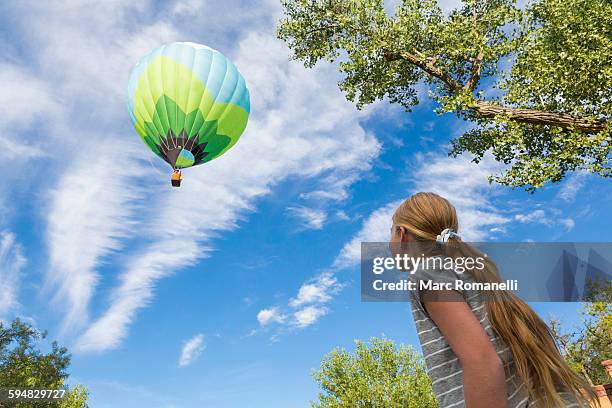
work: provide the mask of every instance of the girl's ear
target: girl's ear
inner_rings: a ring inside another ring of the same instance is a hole
[[[406,228],[400,226],[400,242],[408,242],[408,232],[406,229]]]

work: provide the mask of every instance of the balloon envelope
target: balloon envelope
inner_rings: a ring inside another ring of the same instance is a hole
[[[246,127],[250,110],[249,92],[243,77],[231,61],[218,51],[196,43],[177,42],[161,46],[143,57],[130,73],[128,85],[128,107],[135,129],[150,149],[172,167],[186,168],[207,162],[223,154],[235,144]]]

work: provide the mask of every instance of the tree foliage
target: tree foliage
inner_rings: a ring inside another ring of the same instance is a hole
[[[508,166],[505,173],[491,177],[495,181],[532,190],[547,183],[560,181],[568,171],[582,170],[608,177],[612,174],[610,155],[612,136],[612,3],[606,0],[537,0],[525,9],[518,9],[512,0],[464,0],[460,8],[444,14],[435,0],[402,0],[391,17],[384,9],[384,0],[283,0],[284,16],[278,27],[278,36],[287,43],[296,59],[311,67],[323,59],[330,61],[340,60],[339,69],[345,75],[339,86],[359,108],[383,98],[402,105],[409,111],[419,103],[418,90],[421,85],[427,85],[440,113],[451,112],[476,124],[473,128],[453,141],[452,156],[469,152],[477,163],[488,152]]]
[[[583,318],[583,326],[574,332],[565,332],[561,331],[559,322],[555,320],[551,321],[551,326],[553,334],[568,362],[574,371],[586,377],[594,385],[610,383],[610,379],[601,362],[612,359],[612,283],[608,281],[596,281],[590,283],[588,294],[585,299],[587,301],[582,312]]]
[[[88,408],[87,402],[88,396],[88,392],[86,388],[79,384],[78,384],[70,390],[69,390],[59,404],[57,408]]]
[[[350,353],[343,349],[337,349],[325,356],[320,368],[312,375],[321,388],[317,401],[310,404],[314,408],[365,408],[369,407],[388,408],[433,408],[438,406],[431,387],[431,381],[426,372],[422,357],[411,348],[404,346],[397,347],[391,340],[372,338],[369,344],[357,341],[354,353]]]
[[[19,408],[38,407],[87,408],[87,390],[79,384],[70,391],[65,383],[68,377],[67,369],[70,363],[70,355],[65,347],[60,347],[56,342],[52,342],[51,349],[48,353],[41,352],[38,348],[38,343],[46,338],[47,332],[40,332],[19,319],[15,319],[8,327],[0,321],[0,387],[11,388],[66,389],[67,391],[63,400],[56,402],[38,402],[0,403],[0,407],[15,407]]]

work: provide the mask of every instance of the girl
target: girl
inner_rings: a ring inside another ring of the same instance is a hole
[[[441,293],[412,291],[411,295],[412,309],[429,376],[432,380],[433,389],[441,408],[530,408],[589,407],[587,402],[580,389],[590,390],[589,385],[570,369],[560,354],[547,326],[528,305],[510,291],[493,291],[486,293],[445,291]],[[458,221],[455,209],[447,200],[433,193],[417,193],[403,202],[393,214],[391,244],[423,244],[431,243],[445,255],[453,258],[483,256],[476,249],[462,242],[458,234]],[[457,279],[480,281],[500,281],[495,265],[487,260],[482,271],[474,269],[461,274],[448,270],[436,270],[431,276],[441,281]]]

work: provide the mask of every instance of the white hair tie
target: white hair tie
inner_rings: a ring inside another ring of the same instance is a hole
[[[448,242],[449,239],[453,237],[459,237],[459,236],[454,230],[450,228],[445,228],[436,238],[436,242],[440,243],[444,243]]]

